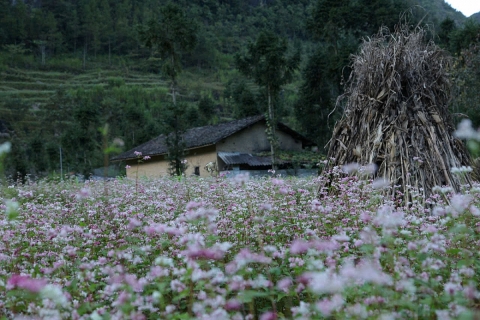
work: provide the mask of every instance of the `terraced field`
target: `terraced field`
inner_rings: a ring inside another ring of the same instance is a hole
[[[97,70],[87,71],[80,74],[57,72],[52,72],[32,71],[16,69],[8,69],[0,73],[0,99],[21,99],[25,101],[37,104],[45,103],[58,89],[62,88],[66,90],[81,88],[87,89],[98,86],[112,86],[121,83],[127,86],[139,86],[145,89],[162,88],[168,89],[168,82],[161,79],[158,75],[133,72],[128,73],[117,70]]]

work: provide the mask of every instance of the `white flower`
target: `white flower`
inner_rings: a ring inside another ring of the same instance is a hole
[[[368,316],[368,312],[365,306],[362,305],[358,303],[355,304],[355,305],[347,307],[346,310],[347,314],[349,314],[357,317],[361,319],[366,319]]]
[[[167,305],[165,308],[165,312],[168,314],[172,313],[176,308],[174,305]]]
[[[432,189],[433,192],[439,192],[443,194],[445,194],[453,191],[453,188],[451,187],[444,187],[434,186]]]
[[[361,260],[355,267],[352,263],[348,263],[341,268],[340,275],[343,279],[348,279],[355,282],[359,281],[362,282],[371,282],[377,284],[384,285],[388,285],[392,283],[392,278],[387,274],[382,271],[379,263],[376,264],[371,261],[367,260]]]
[[[459,174],[471,172],[473,171],[472,167],[468,166],[463,166],[459,167],[455,167],[451,168],[451,172],[455,174]]]
[[[449,310],[437,310],[435,311],[438,320],[448,320],[452,319],[449,314]]]
[[[312,278],[309,282],[308,286],[313,292],[318,294],[329,293],[338,293],[342,292],[346,281],[334,273],[328,272],[318,272],[316,273],[311,273]]]
[[[246,173],[238,174],[234,177],[233,182],[238,185],[243,185],[247,183],[249,179],[249,174],[247,171]]]
[[[67,299],[63,293],[60,287],[56,285],[47,284],[40,292],[40,296],[44,299],[49,299],[56,303],[58,305],[64,307],[66,307],[68,303]]]
[[[155,258],[155,264],[158,265],[168,266],[173,267],[173,260],[170,258],[162,256]]]
[[[11,220],[15,219],[18,214],[19,206],[18,202],[10,200],[6,200],[6,204],[5,202],[6,207],[5,212],[8,219]]]
[[[365,173],[367,175],[373,174],[377,171],[378,167],[376,164],[372,163],[369,164],[361,168],[361,171]]]
[[[456,131],[454,132],[454,136],[461,139],[469,139],[480,140],[480,133],[472,128],[472,124],[471,120],[467,119],[462,119],[462,120],[458,126]]]
[[[217,249],[221,251],[226,252],[233,246],[233,244],[229,242],[223,242],[221,243],[215,243],[214,246]]]
[[[478,209],[475,205],[471,205],[469,209],[471,210],[469,211],[473,214],[472,215],[476,216],[480,216],[480,209]]]
[[[159,291],[154,291],[152,294],[152,299],[156,302],[158,302],[160,299],[162,295]]]
[[[269,287],[271,283],[270,282],[264,275],[261,274],[257,276],[257,278],[252,281],[251,282],[251,286],[254,288],[267,288]]]
[[[450,207],[453,211],[453,215],[455,216],[464,212],[469,206],[473,199],[473,197],[469,195],[465,195],[455,194],[451,199],[450,203]]]
[[[340,234],[336,235],[333,236],[332,239],[338,242],[348,242],[350,239],[350,237],[346,235],[346,233],[345,231]]]
[[[389,206],[385,205],[385,206],[380,207],[374,220],[374,223],[381,226],[385,229],[394,229],[405,224],[404,218],[404,214],[401,212],[393,212],[393,208]]]
[[[300,301],[300,305],[297,307],[293,307],[291,308],[292,312],[296,317],[301,316],[305,316],[309,314],[310,305],[311,304]]]
[[[7,200],[6,203],[6,212],[9,213],[13,211],[15,211],[19,209],[19,205],[18,202],[10,200]]]
[[[0,156],[6,153],[9,153],[11,149],[11,143],[7,141],[8,142],[6,142],[1,145],[0,146]]]
[[[389,183],[388,179],[383,178],[379,178],[372,182],[372,188],[376,190],[377,189],[383,189],[389,186],[390,185],[390,181]]]
[[[360,165],[357,163],[348,163],[350,164],[343,165],[342,168],[343,172],[349,174],[354,173],[360,169]]]

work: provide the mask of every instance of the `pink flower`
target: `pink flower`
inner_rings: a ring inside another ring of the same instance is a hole
[[[235,299],[230,299],[232,300],[227,301],[224,308],[228,311],[240,310],[242,306],[241,302]]]
[[[15,287],[27,290],[36,293],[41,291],[47,284],[47,280],[45,279],[34,279],[29,276],[17,275],[12,275],[10,279],[7,282],[7,288],[15,288]]]
[[[214,260],[218,260],[224,257],[225,252],[222,251],[217,249],[205,248],[201,248],[196,246],[192,246],[190,247],[184,251],[185,255],[191,259],[199,259]]]
[[[171,281],[170,286],[172,290],[178,292],[178,293],[182,292],[186,288],[185,284],[184,284],[180,281],[176,279]]]
[[[148,160],[152,158],[149,156],[145,156],[144,155],[143,160]]]
[[[132,167],[128,165],[127,166],[126,164],[125,169],[130,169]]]
[[[277,186],[281,186],[284,185],[284,181],[280,179],[272,178],[274,179],[271,179],[272,184]]]
[[[290,247],[290,253],[295,255],[297,254],[301,254],[307,252],[310,247],[310,244],[304,240],[298,239],[294,241],[293,242]]]
[[[134,155],[138,157],[142,156],[142,152],[134,151]]]
[[[455,283],[449,282],[445,284],[444,289],[446,293],[450,295],[454,295],[456,292],[461,290],[462,289],[461,285]]]
[[[267,312],[261,315],[260,320],[276,320],[277,318],[277,314],[273,312],[269,311],[270,312]]]
[[[112,306],[121,306],[125,304],[130,298],[131,296],[128,292],[124,291],[123,291],[118,295],[117,300],[112,303]]]
[[[333,311],[337,311],[338,310],[342,307],[345,302],[345,301],[341,295],[337,294],[334,294],[330,300],[326,298],[318,302],[317,302],[316,306],[319,311],[324,315],[328,317],[329,316],[330,316]]]
[[[142,225],[142,222],[138,220],[135,218],[128,218],[129,222],[128,226],[127,224],[127,229],[130,230],[132,230]]]
[[[279,189],[279,193],[283,195],[287,195],[288,193],[288,189],[284,187],[283,187]]]
[[[289,278],[284,278],[279,281],[278,280],[277,287],[278,289],[284,292],[288,292],[289,288],[292,284],[292,280]]]
[[[90,189],[86,188],[81,188],[81,189],[77,195],[76,196],[77,199],[81,199],[88,198],[91,194]]]

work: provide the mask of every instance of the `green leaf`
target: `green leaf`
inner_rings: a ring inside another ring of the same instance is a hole
[[[287,293],[282,293],[278,294],[275,300],[277,303],[285,297],[289,296],[289,294]]]
[[[465,310],[459,315],[458,319],[461,320],[471,320],[475,319],[475,316],[473,312],[469,310]]]
[[[270,295],[268,292],[264,292],[251,290],[247,290],[243,292],[242,293],[242,294],[238,296],[240,301],[246,303],[250,302],[256,298],[262,297],[266,297]]]
[[[281,268],[277,267],[273,267],[275,268],[271,268],[269,271],[270,274],[277,276],[281,275],[282,271]]]
[[[424,253],[421,253],[417,254],[417,259],[421,262],[422,262],[428,258],[428,254]]]
[[[470,266],[472,265],[471,260],[467,259],[463,259],[457,262],[457,268],[461,268],[463,266]]]
[[[90,309],[90,304],[88,303],[84,303],[77,309],[77,313],[78,311],[79,315],[83,315],[90,311],[91,307]]]
[[[375,249],[373,245],[367,244],[365,244],[360,247],[360,251],[366,253],[373,253],[374,249]]]
[[[456,248],[451,248],[446,250],[447,255],[458,255],[460,253],[460,249]]]

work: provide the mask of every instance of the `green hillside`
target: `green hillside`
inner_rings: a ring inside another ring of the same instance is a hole
[[[348,79],[350,55],[354,54],[363,39],[378,31],[382,25],[392,29],[400,20],[414,26],[419,23],[431,31],[431,38],[458,59],[457,70],[459,88],[455,92],[464,100],[454,100],[455,109],[472,116],[476,114],[473,96],[462,91],[467,82],[471,88],[478,78],[467,76],[477,67],[475,63],[478,25],[467,22],[466,18],[442,0],[345,1],[329,0],[253,0],[247,1],[181,0],[175,2],[196,34],[193,50],[174,49],[178,59],[178,76],[175,80],[179,106],[172,109],[171,80],[168,74],[168,61],[158,46],[149,47],[140,37],[140,30],[162,17],[168,1],[158,0],[124,1],[102,0],[52,0],[15,2],[0,0],[0,124],[3,140],[10,140],[14,145],[7,168],[8,173],[43,175],[58,171],[59,147],[64,151],[63,165],[70,171],[89,174],[92,169],[103,165],[101,128],[108,122],[110,130],[107,139],[121,138],[125,143],[124,149],[131,148],[155,136],[172,130],[171,117],[179,117],[183,129],[267,112],[267,89],[251,75],[239,73],[237,58],[248,53],[249,44],[259,40],[259,35],[267,30],[286,42],[285,57],[300,51],[301,59],[291,78],[272,96],[277,118],[322,146],[328,141],[334,121],[340,114],[339,109],[329,117],[338,95],[342,93],[344,79]],[[180,39],[171,38],[175,47]],[[466,48],[472,51],[466,56]]]

